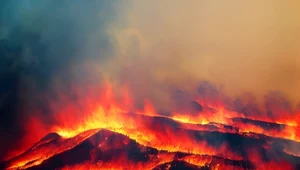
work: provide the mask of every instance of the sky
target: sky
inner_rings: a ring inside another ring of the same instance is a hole
[[[234,99],[248,92],[260,102],[266,99],[266,95],[275,91],[282,95],[285,101],[296,107],[300,98],[300,23],[300,2],[296,0],[248,0],[244,1],[234,0],[220,1],[192,0],[188,1],[174,0],[157,0],[147,1],[133,0],[123,1],[97,0],[85,1],[75,0],[71,2],[64,1],[2,0],[0,6],[0,135],[5,137],[1,144],[0,153],[5,153],[22,139],[27,116],[37,114],[43,114],[43,123],[51,123],[52,112],[49,108],[49,97],[53,100],[57,97],[58,91],[68,95],[73,84],[78,85],[85,89],[95,84],[101,84],[105,79],[113,83],[116,89],[125,84],[132,89],[133,98],[137,103],[148,97],[157,108],[165,108],[170,104],[173,97],[170,93],[175,89],[183,89],[187,91],[192,91],[198,87],[200,82],[208,81],[218,90]]]

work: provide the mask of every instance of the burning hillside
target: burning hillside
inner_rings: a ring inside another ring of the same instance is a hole
[[[130,97],[127,92],[121,100],[117,100],[109,83],[98,99],[90,97],[80,99],[83,107],[79,107],[71,103],[59,108],[61,113],[57,113],[57,124],[51,127],[48,134],[24,152],[9,159],[1,164],[2,168],[9,169],[183,169],[260,169],[295,169],[300,168],[300,140],[298,114],[278,118],[271,120],[264,117],[256,117],[230,110],[223,105],[209,102],[209,100],[204,101],[200,98],[190,101],[184,112],[175,111],[163,114],[157,112],[150,102],[146,100],[143,110],[135,109]],[[75,116],[78,108],[84,117]]]
[[[120,0],[61,1],[45,0],[0,0],[0,169],[7,170],[87,170],[109,169],[126,170],[170,170],[174,169],[227,170],[300,170],[300,49],[300,1],[259,0],[237,1],[193,1],[171,0],[162,1]]]

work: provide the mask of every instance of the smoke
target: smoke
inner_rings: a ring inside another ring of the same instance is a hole
[[[41,129],[33,131],[39,134],[31,134],[31,136],[37,136],[43,133],[43,128],[33,126],[31,119],[43,119],[42,123],[51,123],[51,111],[47,100],[50,98],[55,99],[55,92],[59,87],[59,91],[67,95],[72,84],[90,84],[102,79],[101,75],[93,75],[89,74],[90,70],[84,64],[93,61],[102,66],[110,57],[114,56],[113,41],[109,36],[107,30],[118,20],[121,10],[118,6],[122,5],[125,10],[127,5],[119,1],[102,0],[100,1],[95,0],[84,2],[77,0],[71,2],[65,1],[54,1],[50,0],[42,1],[26,0],[22,1],[16,0],[5,0],[0,2],[0,96],[0,111],[1,115],[0,124],[1,145],[0,150],[0,157],[5,155],[7,150],[16,149],[21,145],[25,145],[26,140],[23,138],[26,130],[24,127],[40,128]],[[123,25],[119,21],[118,25]]]
[[[208,101],[221,101],[233,109],[246,113],[250,112],[261,113],[258,109],[260,105],[278,115],[283,110],[290,113],[300,97],[300,25],[300,3],[296,0],[284,1],[274,0],[234,1],[191,1],[187,2],[178,0],[155,1],[145,1],[135,0],[127,1],[93,0],[85,2],[79,0],[65,1],[3,0],[0,4],[0,110],[0,135],[6,137],[1,141],[0,153],[4,154],[14,146],[23,138],[24,126],[30,124],[28,117],[42,119],[44,124],[53,123],[51,118],[52,112],[48,102],[57,99],[57,92],[70,97],[65,100],[70,100],[74,98],[72,90],[74,84],[82,87],[81,91],[88,90],[90,86],[101,84],[104,79],[111,81],[116,89],[124,85],[130,87],[134,101],[138,106],[148,98],[158,110],[165,111],[171,108],[177,108],[181,100],[187,101],[197,95]],[[194,102],[191,106],[200,111],[202,106]]]
[[[135,74],[134,79],[136,88],[143,87],[145,93],[145,86],[150,87],[149,93],[167,90],[160,85],[172,85],[195,89],[199,80],[208,80],[219,87],[217,88],[233,98],[248,92],[254,95],[260,102],[264,99],[266,94],[272,91],[281,91],[294,106],[299,100],[300,94],[300,59],[300,30],[299,12],[300,2],[291,0],[287,2],[266,0],[260,1],[195,1],[185,2],[178,0],[172,1],[153,1],[143,2],[136,0],[131,7],[128,17],[129,23],[127,29],[115,30],[114,33],[117,43],[125,62],[132,66],[129,75]],[[149,77],[156,81],[150,83]],[[146,71],[147,76],[143,75]]]

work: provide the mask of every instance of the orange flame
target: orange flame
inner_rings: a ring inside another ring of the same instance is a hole
[[[174,112],[169,116],[163,116],[157,113],[154,107],[149,100],[145,100],[144,110],[134,109],[128,88],[124,88],[122,101],[119,101],[115,98],[112,86],[108,83],[104,92],[99,91],[100,97],[88,96],[79,100],[80,106],[76,106],[71,102],[67,102],[62,106],[52,105],[53,109],[57,111],[55,118],[57,125],[51,127],[50,131],[56,132],[63,137],[61,141],[70,148],[92,135],[95,131],[88,131],[92,129],[105,129],[125,135],[144,146],[149,146],[161,150],[169,152],[181,152],[194,154],[183,158],[181,160],[200,167],[210,165],[212,161],[212,155],[234,160],[243,160],[243,156],[231,151],[231,150],[225,143],[218,147],[214,147],[210,145],[205,141],[198,141],[195,136],[186,130],[207,131],[215,131],[223,133],[246,135],[251,133],[266,136],[286,139],[300,142],[300,130],[298,126],[299,119],[293,121],[289,119],[271,120],[266,121],[276,123],[280,122],[285,124],[284,128],[275,130],[268,130],[256,125],[235,120],[233,118],[248,118],[252,120],[255,119],[226,109],[220,105],[208,105],[214,110],[205,109],[201,113],[195,114]],[[64,167],[64,169],[119,169],[122,167],[129,169],[151,169],[160,164],[172,161],[174,158],[174,154],[168,153],[166,154],[159,154],[158,158],[153,158],[151,163],[143,164],[137,164],[123,158],[127,156],[120,156],[120,160],[117,159],[112,163],[97,162],[96,164],[86,163],[78,165]],[[10,168],[24,168],[40,164],[45,160],[54,155],[65,151],[58,146],[53,146],[45,148],[41,147],[34,154],[28,155],[10,164]],[[279,164],[287,170],[291,167],[285,162],[275,163],[277,162],[262,162],[255,153],[250,154],[249,159],[260,169],[277,169]],[[153,121],[159,118],[165,118],[177,123],[181,126],[175,127],[167,124],[157,123]],[[226,169],[226,165],[221,162],[210,166],[213,169]],[[38,125],[35,128],[43,127],[37,122],[32,125]],[[224,125],[230,125],[233,129],[226,129]],[[211,129],[206,125],[214,125],[215,129]],[[211,155],[206,158],[198,155]],[[76,136],[76,142],[70,139]],[[34,161],[30,166],[26,163]],[[267,120],[264,118],[257,120]],[[199,100],[199,103],[205,104]]]

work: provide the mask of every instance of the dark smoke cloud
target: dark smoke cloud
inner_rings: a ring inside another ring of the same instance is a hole
[[[112,56],[114,51],[111,41],[108,36],[106,31],[110,25],[117,17],[116,4],[123,4],[116,1],[104,0],[100,0],[82,1],[78,0],[70,1],[59,1],[47,0],[43,1],[27,0],[22,1],[16,0],[4,0],[0,2],[0,112],[1,116],[0,121],[0,133],[1,137],[0,150],[0,158],[5,155],[6,151],[12,147],[17,148],[17,142],[22,138],[23,128],[26,123],[27,117],[34,112],[35,107],[39,107],[44,112],[42,116],[44,120],[51,121],[46,103],[41,94],[53,91],[54,83],[55,80],[60,80],[59,85],[63,86],[60,90],[67,93],[66,89],[75,81],[79,82],[88,80],[86,71],[80,67],[80,64],[86,60],[96,60],[101,63],[106,61],[107,56]]]

